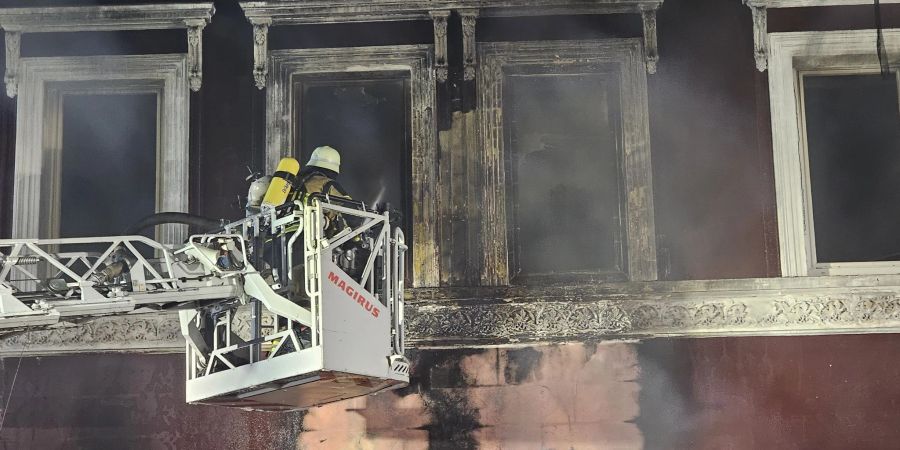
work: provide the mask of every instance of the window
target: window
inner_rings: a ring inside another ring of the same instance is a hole
[[[188,99],[185,55],[146,55],[61,58],[23,58],[20,67],[22,76],[19,88],[13,231],[15,237],[70,237],[92,235],[119,234],[136,220],[155,211],[188,211],[187,177],[188,169]],[[182,242],[186,237],[186,227],[172,224],[161,227],[156,237],[167,244]]]
[[[270,74],[267,87],[267,171],[272,171],[280,158],[290,155],[304,162],[315,147],[328,144],[342,153],[342,184],[354,198],[370,203],[386,202],[402,213],[404,230],[412,250],[410,275],[413,286],[435,286],[439,283],[436,166],[436,151],[434,123],[434,82],[431,45],[381,47],[279,50],[270,52]]]
[[[485,175],[482,219],[485,254],[482,282],[488,284],[522,283],[534,277],[585,280],[656,280],[656,263],[646,97],[646,81],[640,43],[634,39],[599,41],[565,41],[479,44],[481,104],[484,150],[482,164]]]
[[[62,102],[62,142],[60,168],[59,222],[54,234],[60,237],[77,237],[118,234],[144,217],[155,212],[156,159],[157,99],[154,94],[82,95],[65,95]]]
[[[505,139],[509,179],[508,202],[511,240],[516,245],[511,250],[513,273],[525,275],[579,272],[601,272],[620,278],[626,275],[622,249],[624,230],[622,219],[623,200],[621,187],[618,84],[614,74],[592,73],[555,75],[540,71],[536,73],[510,73],[504,80]]]
[[[338,77],[298,77],[294,84],[295,102],[295,127],[299,128],[299,143],[295,144],[294,153],[305,164],[314,148],[328,144],[339,150],[342,157],[342,169],[341,185],[356,199],[373,205],[388,203],[391,208],[404,212],[411,211],[410,198],[410,133],[408,116],[409,74],[387,72],[383,74],[360,73],[342,80]],[[402,223],[405,234],[411,237],[410,214],[404,214]]]
[[[854,31],[848,32],[777,33],[771,35],[772,52],[770,78],[782,271],[785,276],[862,274],[869,273],[900,273],[900,214],[896,206],[900,197],[900,102],[897,70],[882,78],[875,51],[875,32]],[[885,40],[894,57],[900,53],[900,33],[885,31]]]

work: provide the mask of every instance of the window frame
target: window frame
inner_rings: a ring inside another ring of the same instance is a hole
[[[412,287],[431,287],[440,285],[439,248],[439,226],[438,213],[440,188],[437,178],[437,162],[435,106],[435,82],[432,45],[397,45],[388,46],[269,50],[268,64],[266,116],[266,172],[272,173],[282,157],[291,156],[299,137],[297,124],[293,123],[295,107],[294,78],[301,76],[321,76],[337,74],[343,77],[353,73],[368,74],[405,72],[409,74],[408,117],[410,121],[411,145],[410,165],[412,220]]]
[[[829,263],[817,261],[812,206],[812,195],[810,179],[802,77],[809,74],[822,75],[863,75],[880,73],[880,68],[875,51],[875,30],[855,30],[847,31],[770,33],[769,80],[777,212],[782,276],[872,275],[879,274],[900,274],[900,261],[870,262],[847,262]],[[883,30],[886,50],[894,66],[900,58],[900,30]],[[898,92],[900,92],[900,77],[898,77]]]
[[[592,40],[508,42],[483,42],[478,44],[478,108],[480,112],[482,152],[480,156],[481,182],[479,229],[482,239],[481,283],[485,285],[506,285],[510,283],[512,266],[510,249],[514,244],[509,232],[506,173],[506,160],[503,109],[503,80],[507,72],[530,66],[555,66],[563,75],[565,67],[579,68],[595,66],[616,72],[620,83],[621,161],[624,189],[624,261],[628,281],[651,281],[657,279],[656,240],[654,220],[647,84],[642,45],[638,38]],[[604,280],[602,274],[570,274],[539,275],[543,281],[586,281]]]
[[[13,215],[12,235],[16,238],[58,237],[59,223],[59,166],[62,143],[62,100],[68,94],[156,94],[158,113],[157,124],[156,211],[188,212],[189,203],[189,101],[187,56],[182,54],[153,55],[21,58],[20,65],[19,97],[17,103],[16,152],[14,174]],[[187,227],[177,224],[162,225],[156,236],[164,244],[182,243],[187,237]]]

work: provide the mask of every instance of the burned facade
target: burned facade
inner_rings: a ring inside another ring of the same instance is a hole
[[[346,188],[363,201],[388,203],[402,213],[402,228],[412,237],[406,327],[414,365],[411,386],[394,393],[278,416],[183,405],[183,346],[174,315],[130,314],[17,336],[0,342],[3,402],[0,441],[9,448],[72,446],[291,448],[362,448],[397,445],[414,448],[627,448],[888,447],[896,438],[896,332],[900,326],[900,280],[894,203],[898,159],[900,7],[885,0],[878,11],[867,1],[572,0],[415,2],[285,1],[216,2],[3,1],[0,17],[5,37],[5,96],[0,99],[0,237],[50,237],[116,233],[152,210],[188,211],[212,218],[240,218],[248,171],[270,173],[283,155],[306,159],[314,147],[328,144],[343,151]],[[172,226],[156,231],[164,242],[183,241],[188,230]]]

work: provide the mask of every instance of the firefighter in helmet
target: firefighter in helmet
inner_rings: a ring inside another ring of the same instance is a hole
[[[305,167],[302,168],[298,174],[298,193],[304,200],[306,195],[316,193],[321,193],[332,196],[350,199],[350,197],[340,185],[336,179],[340,171],[341,157],[337,150],[329,146],[322,146],[315,149]]]
[[[339,151],[329,146],[322,146],[316,148],[312,153],[308,162],[299,172],[297,178],[297,196],[302,202],[306,202],[309,195],[317,193],[350,200],[351,198],[337,180],[340,170],[341,157]],[[326,237],[331,237],[347,225],[338,214],[330,212],[325,214],[327,222],[325,232]]]

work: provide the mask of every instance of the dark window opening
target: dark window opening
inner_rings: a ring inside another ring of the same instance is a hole
[[[157,187],[157,96],[153,94],[115,95],[65,95],[63,99],[63,133],[60,172],[59,237],[107,236],[119,234],[145,216],[155,212]]]
[[[874,75],[807,75],[802,78],[816,255],[817,262],[852,262],[900,260],[900,109],[896,74],[887,79]]]
[[[319,146],[328,145],[338,150],[341,155],[340,183],[354,199],[373,205],[387,203],[401,214],[401,226],[409,243],[412,239],[411,230],[412,216],[411,193],[411,137],[409,111],[410,94],[409,75],[405,73],[385,73],[381,74],[330,74],[326,77],[304,77],[294,84],[296,120],[295,136],[300,135],[294,150],[303,167],[314,149]]]
[[[503,91],[505,143],[509,181],[507,192],[511,241],[510,261],[512,276],[579,273],[604,274],[609,279],[624,279],[627,271],[624,258],[624,213],[618,78],[613,74],[595,71],[584,73],[550,73],[550,68],[537,68],[529,73],[510,73],[504,79]]]

